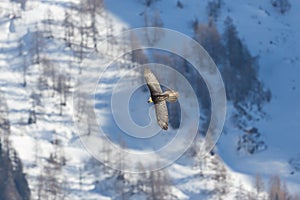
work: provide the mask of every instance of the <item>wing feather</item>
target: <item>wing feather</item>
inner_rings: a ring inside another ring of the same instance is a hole
[[[163,101],[159,102],[155,104],[155,108],[156,114],[157,122],[162,129],[167,130],[168,128],[168,112],[167,108],[166,101]]]
[[[149,90],[150,88],[151,97],[154,94],[161,94],[162,92],[162,90],[158,81],[154,74],[152,73],[150,69],[146,67],[144,71],[144,77],[148,86]]]

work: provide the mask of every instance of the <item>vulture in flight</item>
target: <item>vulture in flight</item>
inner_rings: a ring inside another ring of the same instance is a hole
[[[157,79],[150,69],[146,67],[144,71],[144,77],[146,81],[148,87],[150,91],[150,97],[148,101],[148,103],[154,103],[157,121],[158,124],[162,129],[167,130],[168,128],[168,111],[166,103],[166,101],[171,102],[176,102],[179,95],[179,93],[173,90],[168,90],[164,92],[163,92]]]

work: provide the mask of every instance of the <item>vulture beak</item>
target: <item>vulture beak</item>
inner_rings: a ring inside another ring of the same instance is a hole
[[[151,96],[150,96],[148,100],[148,103],[153,103]]]

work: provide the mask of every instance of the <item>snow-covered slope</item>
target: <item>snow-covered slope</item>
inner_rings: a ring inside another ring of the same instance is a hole
[[[270,103],[265,105],[264,110],[268,115],[257,122],[250,122],[252,126],[259,128],[268,146],[268,150],[264,152],[254,155],[239,155],[236,151],[237,138],[240,131],[230,125],[230,119],[225,125],[225,131],[229,134],[223,134],[218,145],[218,151],[228,166],[235,171],[247,174],[252,174],[259,173],[267,177],[273,174],[278,174],[288,180],[295,190],[299,191],[299,183],[300,177],[299,172],[293,173],[295,169],[289,165],[289,160],[298,156],[300,152],[298,131],[300,127],[298,122],[300,117],[299,106],[300,93],[299,89],[300,81],[298,77],[300,73],[299,62],[299,57],[300,47],[299,43],[300,33],[300,28],[297,20],[299,16],[300,2],[296,0],[291,2],[291,10],[283,15],[274,8],[269,1],[231,1],[227,0],[222,3],[220,15],[217,19],[217,24],[221,33],[223,28],[223,23],[227,16],[230,16],[237,28],[239,36],[248,47],[253,55],[259,55],[260,70],[259,77],[272,92],[272,99]],[[107,9],[133,27],[145,26],[144,17],[144,13],[154,10],[159,12],[163,22],[164,27],[173,29],[192,36],[191,22],[196,18],[201,22],[205,23],[207,20],[206,7],[208,1],[182,1],[183,9],[176,6],[177,1],[156,1],[150,8],[137,1],[121,2],[115,0],[106,1]],[[125,7],[129,9],[122,9]]]
[[[84,66],[95,61],[88,56],[84,62],[80,64],[78,53],[81,36],[78,29],[72,37],[75,44],[72,48],[66,46],[64,38],[66,34],[65,21],[67,14],[79,24],[80,17],[75,7],[81,1],[27,1],[25,10],[21,9],[20,4],[6,0],[0,2],[0,89],[5,95],[8,106],[12,132],[10,139],[22,160],[32,193],[33,199],[37,199],[41,175],[45,175],[52,154],[67,160],[61,171],[56,171],[55,177],[62,186],[60,196],[69,199],[115,199],[122,198],[123,192],[119,189],[117,172],[104,167],[97,162],[91,164],[91,156],[81,144],[72,117],[72,92],[81,73],[91,77],[97,75],[97,69]],[[224,198],[234,199],[241,183],[247,192],[252,191],[253,177],[256,173],[260,173],[266,182],[272,175],[277,174],[287,182],[290,192],[300,193],[300,172],[288,162],[293,158],[296,164],[300,154],[299,142],[300,96],[299,62],[300,42],[300,27],[298,23],[300,4],[298,0],[291,0],[291,10],[283,15],[273,8],[269,1],[249,0],[224,0],[216,24],[222,33],[225,18],[230,15],[237,28],[239,36],[248,47],[253,55],[259,55],[260,72],[259,77],[272,92],[272,101],[263,107],[267,115],[258,121],[251,121],[248,125],[259,128],[268,146],[267,150],[253,155],[241,154],[236,151],[236,143],[241,131],[231,122],[230,117],[233,108],[228,105],[228,116],[223,133],[217,146],[217,151],[224,163],[224,167],[217,156],[211,156],[204,161],[191,159],[192,150],[166,169],[170,183],[169,190],[174,195],[168,198],[181,199],[213,199],[218,197],[213,192],[218,181],[215,175],[224,168],[228,171],[226,178],[231,188]],[[106,11],[104,15],[99,15],[97,19],[98,28],[99,40],[106,38],[108,30],[113,29],[116,33],[125,29],[145,26],[145,13],[150,16],[158,12],[163,22],[163,27],[172,29],[193,36],[192,22],[196,19],[203,23],[207,22],[206,6],[208,1],[182,1],[183,8],[176,6],[177,1],[173,0],[156,1],[151,7],[146,7],[141,1],[133,0],[129,1],[107,0],[105,4]],[[34,39],[36,30],[48,30],[46,21],[51,17],[53,40],[49,38],[39,44],[44,47],[41,54],[53,63],[46,67],[54,66],[57,73],[66,75],[70,89],[67,95],[66,105],[60,110],[61,99],[60,92],[52,89],[51,73],[47,72],[44,82],[40,79],[43,68],[41,64],[30,64],[26,72],[27,86],[23,87],[22,64],[25,62],[20,55],[20,39],[23,38],[24,52],[29,53],[26,48]],[[157,148],[170,140],[170,135],[160,135],[150,143],[141,143],[130,141],[130,137],[125,138],[128,145],[136,150],[147,145]],[[100,96],[97,113],[100,120],[111,122],[111,116],[104,113],[107,108],[105,92],[97,91]],[[146,182],[141,190],[136,189],[124,189],[131,199],[148,199]],[[125,75],[128,70],[121,70],[110,74],[104,87],[111,88],[116,78]],[[107,124],[106,131],[116,134],[109,136],[117,143],[122,132],[112,124]],[[142,176],[127,174],[125,178],[133,188],[138,185],[138,181],[151,176]],[[38,123],[28,124],[29,114],[34,103]],[[142,111],[131,107],[137,122],[143,124],[146,120],[140,119]],[[93,52],[93,40],[88,38],[86,52]],[[148,94],[143,93],[133,104],[140,104]],[[103,63],[109,62],[112,55],[105,55]],[[118,48],[112,48],[108,54],[117,54]],[[46,81],[47,89],[38,90]],[[99,47],[99,51],[105,51],[104,47]],[[91,22],[88,17],[85,23]],[[127,62],[121,59],[120,64]]]

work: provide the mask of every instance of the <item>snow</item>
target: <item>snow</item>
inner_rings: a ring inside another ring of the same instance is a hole
[[[222,9],[221,14],[217,21],[218,26],[222,31],[223,25],[223,20],[228,16],[232,17],[241,38],[247,45],[253,55],[259,55],[260,67],[260,76],[263,80],[266,86],[271,89],[273,97],[271,102],[265,106],[267,117],[254,124],[263,132],[269,148],[266,152],[252,156],[237,155],[234,148],[236,143],[236,136],[239,130],[235,130],[227,124],[226,128],[230,133],[222,136],[218,146],[218,150],[227,164],[234,170],[244,173],[251,174],[259,173],[270,175],[279,173],[290,181],[300,180],[299,174],[291,176],[289,172],[291,169],[287,162],[291,156],[299,154],[299,127],[300,111],[299,102],[300,90],[296,87],[300,85],[298,76],[300,71],[299,64],[299,48],[300,28],[296,19],[299,15],[300,6],[299,1],[291,1],[292,9],[283,16],[274,10],[269,2],[253,1],[224,1],[224,5]],[[135,1],[130,1],[122,4],[114,0],[106,1],[107,9],[133,27],[144,26],[144,20],[142,15],[137,15],[137,13],[151,12],[151,9],[158,10],[166,28],[170,28],[184,33],[190,35],[192,30],[188,25],[193,19],[198,18],[200,22],[206,21],[205,9],[207,1],[197,1],[183,2],[184,8],[182,9],[175,7],[175,1],[158,1],[153,7],[146,9],[142,4]],[[124,6],[129,9],[125,12],[121,12]],[[237,132],[236,135],[230,132]]]
[[[299,154],[299,129],[300,109],[299,105],[300,93],[299,87],[300,81],[298,77],[300,73],[299,62],[300,44],[299,46],[300,30],[298,23],[300,2],[295,0],[291,1],[292,9],[283,16],[273,8],[268,1],[239,1],[225,1],[220,15],[217,21],[217,24],[222,33],[223,21],[227,16],[231,16],[235,25],[237,26],[238,34],[246,44],[253,55],[259,55],[260,69],[260,77],[272,93],[272,101],[264,107],[267,117],[262,119],[254,124],[264,133],[265,140],[268,145],[268,150],[257,155],[237,155],[235,148],[239,131],[233,127],[227,122],[224,128],[230,133],[221,136],[218,146],[218,151],[228,166],[233,170],[243,174],[252,174],[259,173],[267,177],[276,174],[284,177],[295,191],[300,192],[300,187],[294,185],[299,183],[300,178],[299,173],[291,175],[292,170],[288,163],[290,158]],[[145,6],[135,1],[124,2],[120,4],[117,0],[106,1],[107,9],[128,23],[132,28],[144,25],[144,17],[136,13],[151,12],[151,9],[158,10],[164,23],[164,27],[173,29],[192,36],[191,22],[196,18],[201,22],[206,22],[206,18],[205,9],[207,1],[195,1],[183,2],[184,8],[180,9],[176,7],[176,1],[158,1],[150,8],[145,9]],[[122,6],[127,6],[133,12],[123,11]]]
[[[268,147],[266,151],[253,155],[238,154],[235,148],[240,131],[229,121],[232,108],[230,104],[228,116],[225,125],[225,133],[220,138],[217,148],[217,152],[224,161],[232,179],[232,183],[236,189],[241,181],[250,192],[252,184],[252,177],[257,173],[261,174],[266,183],[271,175],[277,174],[284,178],[291,191],[300,193],[300,172],[290,174],[293,170],[287,161],[300,154],[299,144],[300,94],[299,64],[300,38],[299,14],[300,4],[299,0],[291,0],[292,9],[283,16],[274,10],[268,1],[250,0],[226,0],[216,24],[222,33],[224,19],[229,15],[237,27],[238,34],[247,45],[253,55],[259,55],[260,70],[259,77],[272,92],[272,101],[263,107],[268,116],[253,123],[263,134]],[[63,176],[67,177],[71,190],[69,199],[113,199],[107,196],[112,192],[101,190],[95,193],[94,178],[90,175],[85,175],[83,190],[79,191],[78,173],[80,169],[91,157],[87,148],[81,143],[73,123],[72,114],[73,106],[70,97],[64,110],[64,114],[60,116],[58,111],[59,103],[58,97],[52,98],[51,92],[47,91],[42,94],[42,106],[38,106],[39,112],[44,114],[38,115],[38,123],[27,126],[28,112],[31,106],[30,95],[35,90],[34,85],[37,81],[40,66],[32,65],[28,70],[27,88],[22,87],[22,76],[21,71],[18,67],[21,59],[14,58],[18,55],[17,42],[20,37],[35,30],[37,21],[45,18],[49,9],[53,12],[53,19],[58,21],[64,19],[64,10],[71,1],[27,1],[26,11],[21,11],[20,7],[8,1],[1,1],[0,8],[0,45],[0,90],[4,93],[8,104],[12,135],[10,139],[22,160],[25,172],[29,175],[30,188],[35,192],[36,178],[41,170],[40,166],[33,166],[36,156],[45,159],[49,157],[49,153],[54,151],[54,145],[50,142],[55,138],[63,141],[63,149],[67,162]],[[145,13],[152,14],[158,11],[163,21],[165,28],[170,28],[188,35],[192,36],[191,22],[197,18],[201,22],[207,22],[206,9],[207,1],[183,1],[184,8],[177,8],[175,0],[157,1],[153,7],[146,9],[138,0],[126,1],[109,0],[105,2],[105,6],[117,32],[125,28],[134,28],[144,26]],[[199,199],[200,193],[206,198],[213,197],[205,194],[205,189],[214,187],[212,181],[204,180],[198,176],[198,169],[184,156],[176,162],[166,168],[175,186],[170,189],[178,199]],[[110,96],[103,96],[112,90],[112,86],[120,77],[124,77],[128,71],[112,70],[105,73],[106,84],[96,92],[105,99],[98,98],[96,104],[97,118],[104,125],[104,129],[107,134],[114,132],[116,135],[109,135],[113,141],[117,143],[122,132],[117,127],[109,111],[111,106],[107,102]],[[47,45],[47,51],[52,52],[51,58],[55,58],[58,68],[69,73],[76,79],[78,75],[79,68],[72,58],[71,53],[64,45],[62,41],[56,41]],[[176,130],[172,130],[166,134],[159,134],[141,142],[137,139],[129,136],[123,137],[127,145],[137,153],[158,149],[171,140]],[[143,109],[138,109],[147,99],[147,93],[138,91],[142,95],[134,95],[136,100],[130,99],[129,106],[133,121],[140,125],[155,124],[153,108],[150,106]],[[98,76],[97,66],[91,70],[82,72],[87,76]],[[55,32],[62,37],[64,32],[62,26],[57,26]],[[144,195],[135,194],[131,199],[144,199]],[[20,18],[6,20],[8,15],[22,16]],[[94,59],[87,59],[84,64],[95,63]],[[141,117],[150,110],[151,116]],[[96,65],[105,64],[108,60],[103,60]],[[227,198],[231,199],[234,192],[232,190]],[[100,144],[94,140],[92,144],[96,146]],[[117,104],[121,104],[121,99],[117,99]],[[155,158],[149,157],[149,163]],[[207,169],[206,174],[213,173]],[[25,42],[30,43],[29,37]],[[71,69],[70,64],[76,66]],[[76,36],[78,42],[80,36]]]

